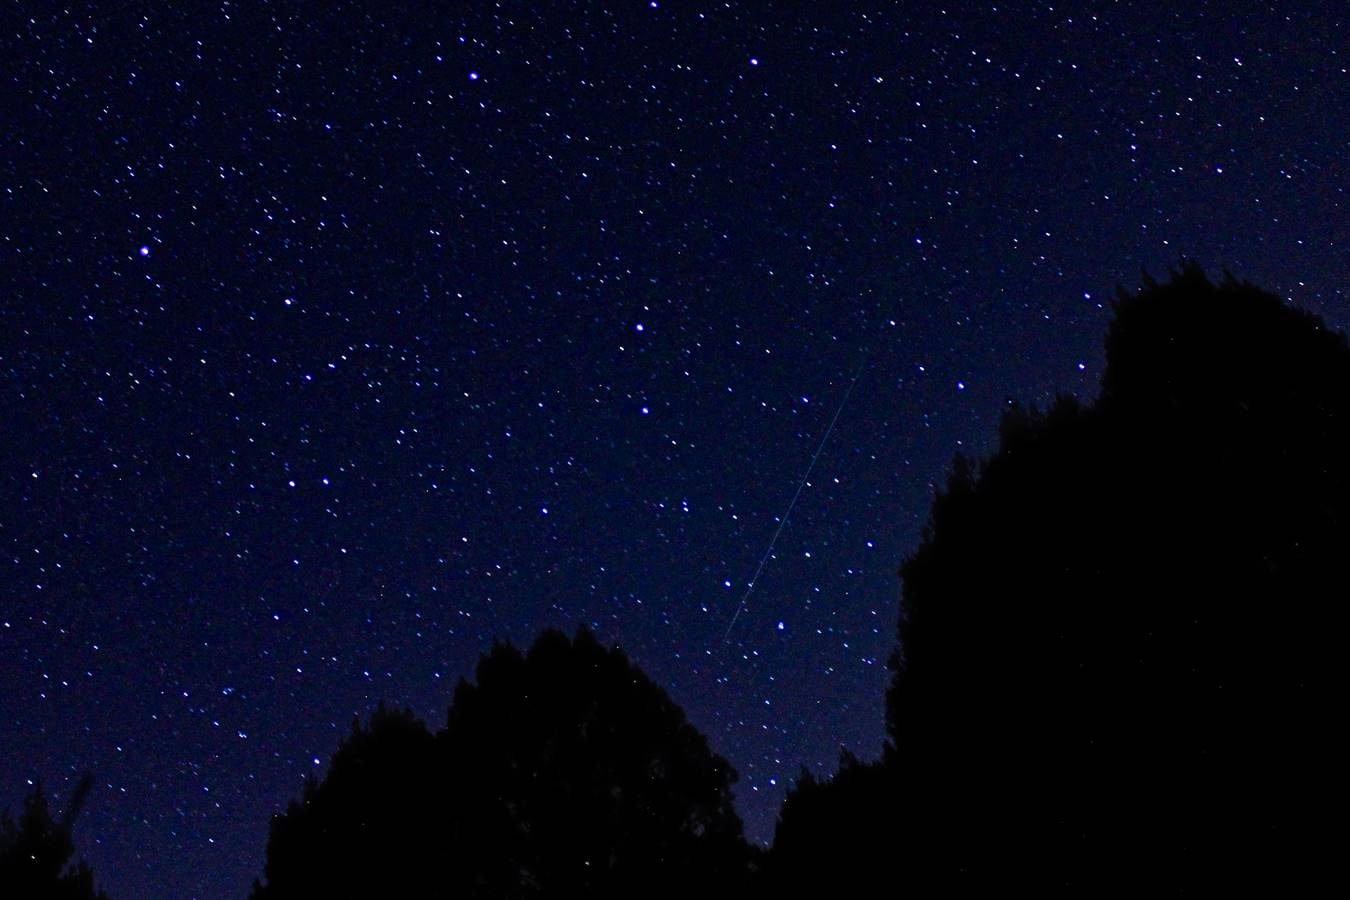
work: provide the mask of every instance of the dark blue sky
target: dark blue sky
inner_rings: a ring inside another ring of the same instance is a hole
[[[869,757],[881,749],[883,695],[900,597],[895,570],[913,546],[953,452],[987,449],[1007,397],[1042,403],[1059,390],[1092,395],[1113,291],[1190,254],[1216,274],[1223,266],[1346,326],[1348,46],[1340,4],[1123,4],[735,4],[733,3],[195,3],[25,4],[5,15],[0,160],[0,546],[0,805],[14,805],[37,777],[63,799],[84,769],[98,777],[76,841],[114,896],[241,897],[261,868],[269,818],[317,771],[352,721],[383,697],[441,724],[453,686],[497,636],[526,644],[543,627],[588,624],[647,669],[739,771],[738,806],[753,837],[768,840],[781,795],[803,765],[827,773],[842,746]],[[839,417],[786,524],[780,521],[836,411]],[[752,595],[745,588],[781,523],[781,532]]]

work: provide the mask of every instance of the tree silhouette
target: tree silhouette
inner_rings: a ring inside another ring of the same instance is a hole
[[[546,631],[525,654],[500,642],[479,661],[475,684],[460,681],[444,729],[434,736],[409,713],[377,712],[367,730],[357,725],[333,759],[327,778],[307,785],[303,799],[273,821],[266,868],[267,884],[254,886],[257,899],[344,894],[520,897],[654,895],[733,889],[747,881],[751,858],[730,800],[735,771],[712,752],[675,703],[616,648],[605,649],[583,628],[572,641],[558,631]]]
[[[710,752],[704,738],[688,723],[679,707],[616,649],[606,650],[583,628],[572,642],[556,630],[544,633],[525,656],[500,643],[479,663],[477,685],[460,682],[442,739],[452,772],[476,773],[459,799],[478,811],[471,836],[476,854],[499,861],[498,872],[485,872],[482,883],[494,893],[513,892],[521,882],[568,895],[705,889],[715,878],[724,888],[742,871],[747,857],[730,789],[736,775],[726,761]]]
[[[322,782],[310,775],[306,780],[301,800],[291,802],[286,813],[273,818],[267,851],[266,886],[254,883],[254,898],[321,896],[413,896],[435,884],[427,865],[445,854],[438,825],[445,793],[432,733],[411,711],[388,709],[381,703],[366,728],[354,720],[350,735],[340,743]]]
[[[6,812],[0,815],[0,897],[37,898],[44,900],[106,900],[106,895],[95,889],[91,871],[83,861],[71,865],[74,849],[71,828],[92,786],[92,777],[86,775],[75,788],[66,811],[58,821],[52,819],[46,797],[40,782],[25,799],[24,807],[16,821]]]
[[[906,884],[904,869],[896,869],[895,822],[898,796],[895,770],[883,762],[864,763],[843,750],[838,771],[829,779],[822,782],[805,769],[784,801],[763,876],[765,895],[862,896],[875,892],[877,884]]]
[[[978,468],[958,457],[946,490],[936,499],[923,543],[902,568],[903,606],[887,708],[891,765],[899,782],[895,819],[904,883],[1097,887],[1130,883],[1164,889],[1315,883],[1331,873],[1329,817],[1339,806],[1338,774],[1345,745],[1333,723],[1341,681],[1335,642],[1343,620],[1344,553],[1350,542],[1350,354],[1344,337],[1272,295],[1230,278],[1213,285],[1195,264],[1186,264],[1168,281],[1118,299],[1100,397],[1091,407],[1062,398],[1045,413],[1015,408],[1004,418],[999,449]]]

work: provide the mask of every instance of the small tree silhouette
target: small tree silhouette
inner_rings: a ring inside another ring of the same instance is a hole
[[[66,811],[59,820],[53,820],[40,782],[25,799],[23,810],[16,821],[6,812],[0,815],[0,897],[39,898],[46,900],[106,900],[106,895],[95,889],[91,871],[83,861],[71,864],[74,851],[71,828],[92,786],[92,776],[85,776],[75,788]]]
[[[546,631],[525,654],[499,643],[479,661],[476,684],[460,681],[444,729],[433,737],[410,713],[377,712],[368,730],[357,726],[335,756],[326,779],[306,785],[303,799],[273,821],[266,871],[267,884],[254,886],[257,899],[333,893],[382,895],[561,896],[672,895],[744,886],[751,858],[730,799],[735,773],[686,720],[680,708],[616,648],[606,649],[584,628],[571,640],[557,631]]]

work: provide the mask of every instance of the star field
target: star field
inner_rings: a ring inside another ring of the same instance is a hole
[[[74,838],[111,896],[241,897],[261,871],[268,822],[379,699],[407,704],[438,726],[456,681],[498,637],[526,645],[542,627],[589,624],[604,642],[618,641],[739,770],[738,807],[752,838],[768,841],[780,799],[803,765],[828,774],[841,748],[876,756],[899,602],[897,567],[914,546],[953,453],[987,451],[1008,397],[1044,403],[1058,390],[1092,395],[1113,292],[1188,255],[1266,286],[1346,328],[1348,37],[1338,5],[1172,4],[1158,17],[1132,4],[735,4],[632,1],[628,3],[367,4],[345,3],[22,4],[2,21],[5,112],[0,118],[0,728],[0,804],[13,807],[38,777],[62,800],[85,769],[98,780]]]

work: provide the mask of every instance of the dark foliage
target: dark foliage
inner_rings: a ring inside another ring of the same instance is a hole
[[[904,856],[894,844],[894,817],[899,810],[895,770],[881,762],[863,763],[847,752],[842,752],[839,769],[830,781],[820,781],[805,769],[785,800],[762,879],[765,896],[862,896],[875,892],[876,884],[906,885],[906,871],[893,865]]]
[[[429,863],[450,854],[437,824],[450,813],[437,805],[444,802],[444,775],[437,764],[433,734],[409,711],[393,711],[381,705],[364,729],[358,720],[333,756],[326,779],[307,778],[301,800],[292,802],[285,814],[274,817],[267,850],[266,887],[255,885],[255,898],[321,896],[411,896],[429,884]]]
[[[25,798],[24,807],[16,821],[8,813],[0,814],[0,897],[33,900],[106,900],[106,895],[95,889],[91,871],[83,861],[71,864],[74,853],[71,827],[92,785],[92,779],[86,775],[76,788],[66,811],[59,820],[52,819],[46,797],[40,784]]]
[[[1062,399],[1046,413],[1016,409],[1006,416],[997,453],[977,469],[959,458],[946,491],[935,502],[926,539],[903,567],[903,614],[887,704],[891,765],[899,782],[895,833],[898,877],[915,886],[982,884],[1102,887],[1128,883],[1163,890],[1310,883],[1331,877],[1331,815],[1340,807],[1339,772],[1345,745],[1337,732],[1346,547],[1350,547],[1350,356],[1344,337],[1264,291],[1230,279],[1214,286],[1195,265],[1186,265],[1169,281],[1120,298],[1109,336],[1101,396],[1093,407]]]
[[[459,684],[442,739],[452,771],[476,773],[460,801],[480,811],[474,832],[463,836],[482,855],[500,857],[502,872],[483,873],[494,894],[514,890],[519,880],[573,896],[608,891],[646,893],[654,889],[693,888],[733,878],[746,862],[740,822],[733,809],[730,787],[736,776],[726,761],[710,752],[704,738],[686,721],[682,711],[618,651],[602,648],[590,633],[582,629],[573,642],[557,631],[546,632],[523,657],[511,647],[499,645],[479,664],[477,685]]]
[[[545,632],[526,654],[500,643],[479,661],[476,684],[460,682],[444,730],[434,736],[410,714],[379,710],[367,729],[356,725],[333,759],[326,779],[306,785],[303,798],[273,822],[266,869],[267,884],[254,887],[255,898],[327,896],[661,896],[732,889],[747,882],[751,858],[730,800],[735,771],[713,752],[671,699],[615,649],[605,649],[583,628],[572,641],[558,631]]]

